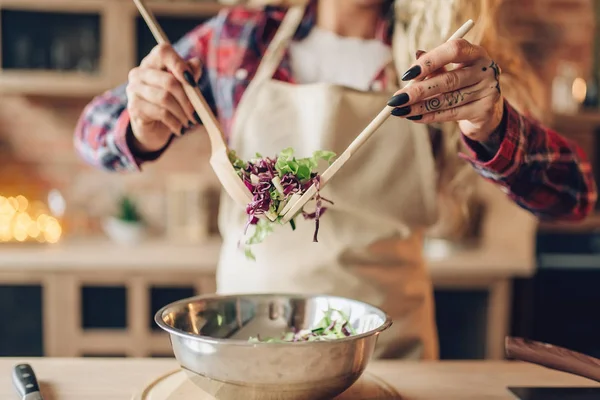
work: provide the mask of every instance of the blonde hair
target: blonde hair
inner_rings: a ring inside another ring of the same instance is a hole
[[[475,20],[475,28],[465,37],[469,42],[483,46],[491,57],[501,67],[501,88],[504,98],[521,113],[543,120],[548,107],[545,90],[540,80],[526,60],[519,47],[509,38],[500,36],[498,13],[502,0],[395,0],[395,20],[393,44],[394,61],[397,73],[402,74],[414,63],[416,50],[428,51],[441,44],[469,19]],[[470,210],[473,206],[471,201],[475,193],[478,176],[470,165],[459,158],[458,154],[464,149],[457,123],[444,123],[437,126],[441,132],[438,149],[436,156],[440,202],[460,208],[462,221],[443,221],[443,214],[433,230],[435,236],[462,236],[467,226],[466,222],[471,218]]]

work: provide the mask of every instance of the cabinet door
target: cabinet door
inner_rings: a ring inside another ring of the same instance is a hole
[[[33,284],[1,284],[0,289],[0,314],[2,318],[0,325],[0,357],[38,357],[44,355],[43,340],[42,297],[42,286]]]
[[[438,331],[440,351],[440,360],[469,360],[486,358],[486,340],[488,297],[488,290],[469,290],[435,289],[436,311],[436,320]]]
[[[515,321],[513,328],[513,334],[517,336],[523,336],[533,340],[545,342],[568,348],[596,357],[600,357],[600,321],[597,317],[600,304],[600,292],[597,285],[600,280],[600,269],[575,269],[565,265],[565,268],[548,270],[540,269],[533,279],[520,281],[516,286],[514,303]]]
[[[126,73],[130,59],[123,59],[120,48],[130,41],[131,32],[127,32],[127,24],[118,21],[127,17],[118,11],[124,7],[117,2],[98,0],[49,0],[45,1],[27,0],[0,0],[0,92],[33,95],[64,96],[93,96],[113,86],[115,82],[114,76]]]

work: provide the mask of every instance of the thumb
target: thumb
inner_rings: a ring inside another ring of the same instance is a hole
[[[198,82],[202,74],[202,71],[203,67],[201,62],[199,58],[195,58],[187,61],[187,62],[189,66],[192,71],[192,73],[196,82]]]

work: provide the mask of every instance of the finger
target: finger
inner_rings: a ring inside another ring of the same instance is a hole
[[[490,88],[485,88],[479,85],[469,87],[453,91],[437,95],[412,105],[396,108],[391,111],[392,115],[400,117],[410,117],[448,109],[462,106],[481,99],[491,94]]]
[[[179,121],[179,125],[186,127],[190,125],[190,121],[174,96],[165,89],[141,83],[134,83],[131,84],[131,91],[137,96],[168,111],[172,115]]]
[[[466,63],[468,64],[472,63],[478,59],[486,56],[485,50],[482,47],[474,45],[463,39],[455,39],[447,42],[441,45],[421,56],[417,61],[402,77],[403,82],[424,77],[430,74],[448,64]]]
[[[194,120],[199,123],[199,118],[195,112],[193,107],[186,94],[181,83],[169,72],[159,71],[152,69],[140,68],[135,77],[133,82],[139,81],[140,83],[154,87],[163,89],[169,92],[175,99],[186,116],[187,121],[187,125],[194,124]]]
[[[195,87],[197,85],[190,67],[179,55],[171,45],[167,44],[158,44],[142,61],[140,66],[150,68],[170,71],[182,84],[188,84]]]
[[[447,70],[445,66],[425,77],[424,76],[424,80],[429,79],[442,73]],[[417,50],[416,54],[416,58],[417,60],[423,56],[425,53],[426,55],[426,51],[421,50]]]
[[[486,115],[494,111],[493,103],[495,100],[493,96],[486,96],[476,101],[470,102],[458,107],[454,107],[442,110],[431,112],[421,115],[416,115],[406,118],[415,122],[425,124],[437,123],[466,120],[481,119],[482,110],[487,110],[482,113]]]
[[[435,71],[434,72],[427,76],[422,80],[428,80],[434,77],[441,75],[449,70],[445,66]]]
[[[200,78],[202,74],[202,65],[200,60],[196,58],[188,60],[188,64],[190,67],[195,82],[199,82]]]
[[[167,110],[136,95],[134,95],[130,101],[130,106],[132,117],[136,117],[147,123],[154,122],[159,122],[168,127],[169,131],[179,136],[182,134],[183,128],[179,120],[171,113]]]
[[[468,67],[462,69],[450,71],[442,72],[435,76],[423,81],[414,81],[411,85],[406,87],[399,91],[389,100],[388,105],[392,107],[406,106],[417,103],[431,97],[445,93],[450,92],[474,85],[486,78],[482,71],[472,67]]]

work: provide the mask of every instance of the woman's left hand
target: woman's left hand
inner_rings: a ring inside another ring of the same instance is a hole
[[[500,87],[500,68],[489,56],[483,47],[474,45],[463,39],[458,39],[447,42],[419,57],[417,63],[406,72],[402,78],[403,81],[415,80],[412,84],[396,93],[387,104],[395,108],[391,113],[396,116],[404,117],[416,122],[427,124],[437,122],[457,121],[463,134],[473,140],[483,142],[500,125],[503,115],[503,100]],[[450,64],[458,64],[457,68],[448,72],[445,67]]]

